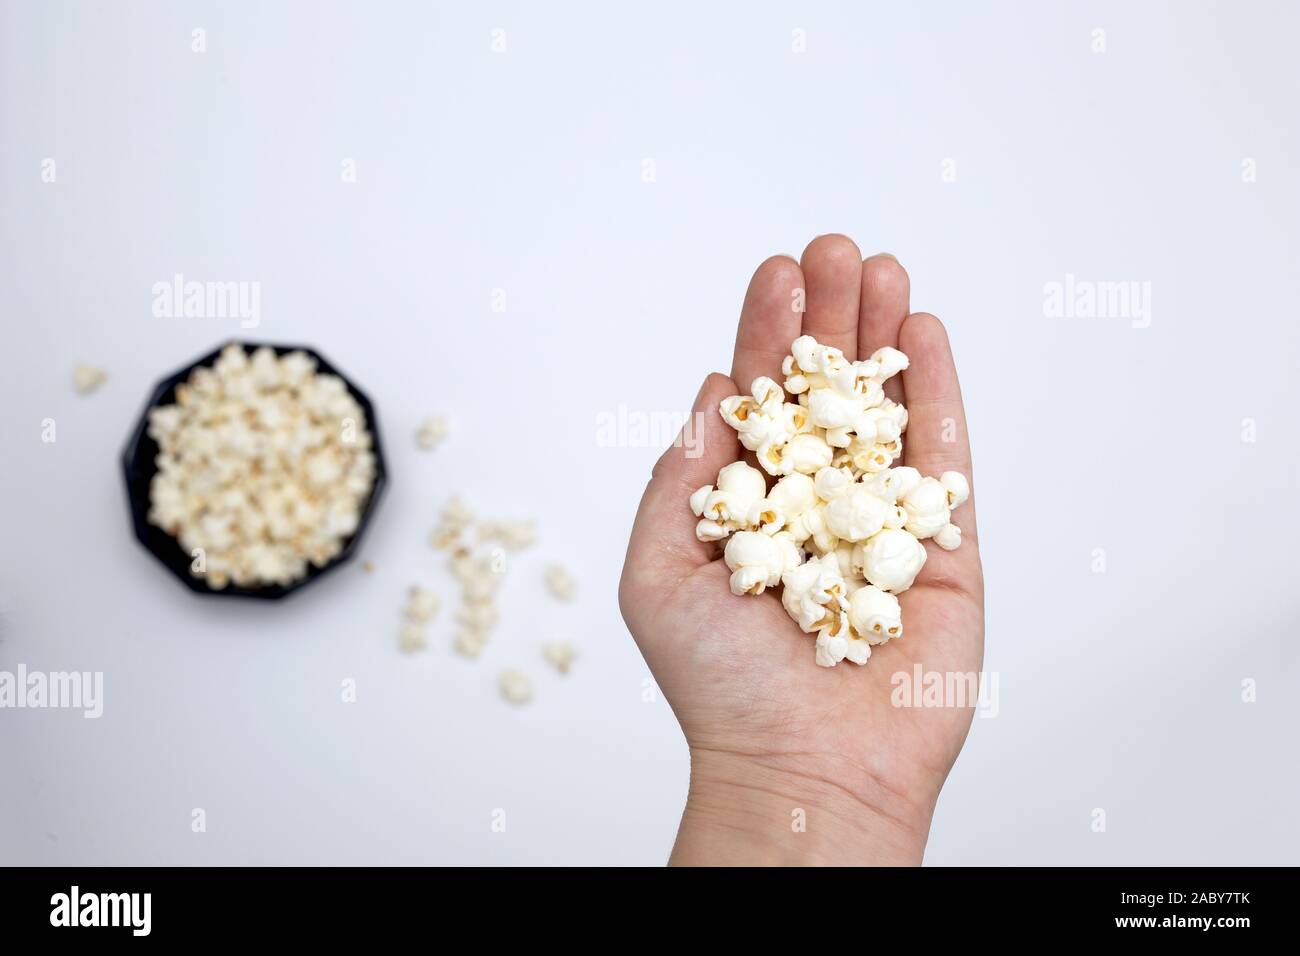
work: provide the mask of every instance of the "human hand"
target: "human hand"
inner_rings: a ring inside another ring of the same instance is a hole
[[[736,434],[718,415],[719,401],[747,391],[760,374],[782,382],[781,362],[800,333],[841,349],[850,360],[867,357],[881,346],[896,346],[910,357],[910,368],[887,383],[886,395],[907,405],[909,419],[901,462],[931,477],[953,469],[973,479],[959,385],[945,330],[933,315],[909,312],[909,277],[894,258],[880,254],[863,261],[856,245],[845,236],[827,235],[810,242],[799,263],[788,257],[770,257],[753,274],[741,312],[731,375],[709,374],[693,406],[694,441],[670,447],[656,465],[632,530],[618,597],[624,618],[683,729],[691,754],[691,784],[671,862],[686,864],[824,863],[835,864],[920,863],[938,793],[966,738],[974,705],[941,707],[893,706],[891,678],[898,672],[975,673],[981,668],[984,628],[982,579],[973,496],[952,514],[962,533],[961,546],[949,553],[926,541],[927,561],[912,587],[900,595],[904,637],[874,648],[868,664],[822,668],[814,663],[813,636],[801,632],[771,590],[757,597],[732,595],[720,546],[696,540],[688,498],[697,487],[715,482],[719,469],[743,456]],[[794,311],[800,289],[806,292],[806,312]]]

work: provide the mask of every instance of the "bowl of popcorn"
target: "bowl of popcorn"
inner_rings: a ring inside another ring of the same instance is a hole
[[[122,457],[134,532],[146,549],[196,593],[278,599],[353,558],[387,481],[375,412],[369,398],[317,353],[305,347],[230,342],[156,383]]]

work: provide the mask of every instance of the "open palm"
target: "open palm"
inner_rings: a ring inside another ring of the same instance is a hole
[[[909,314],[909,276],[891,256],[862,259],[854,242],[842,236],[823,236],[809,244],[799,263],[787,257],[771,257],[756,270],[742,308],[731,375],[710,374],[695,402],[696,440],[668,449],[657,466],[638,513],[621,582],[620,601],[626,621],[682,727],[692,752],[692,798],[705,813],[722,814],[748,790],[781,795],[775,801],[834,804],[834,817],[872,818],[882,859],[918,859],[937,795],[970,727],[973,701],[942,700],[939,707],[897,706],[894,692],[905,674],[910,685],[917,664],[925,674],[953,675],[979,672],[983,645],[983,596],[973,495],[951,518],[962,529],[962,546],[949,553],[927,542],[928,560],[912,588],[901,595],[904,638],[876,647],[867,665],[816,666],[812,636],[801,632],[772,592],[756,597],[732,595],[719,546],[696,541],[687,498],[698,486],[714,483],[719,469],[746,454],[716,409],[725,396],[747,392],[753,379],[763,374],[780,382],[780,362],[800,333],[841,349],[849,359],[865,358],[883,345],[898,347],[912,359],[910,368],[888,384],[887,394],[909,408],[903,462],[930,476],[953,469],[971,477],[970,453],[957,377],[943,325],[928,313]],[[770,822],[788,828],[788,814]]]

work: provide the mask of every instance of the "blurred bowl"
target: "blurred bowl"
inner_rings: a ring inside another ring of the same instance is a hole
[[[133,430],[122,457],[127,493],[135,535],[144,547],[191,590],[203,595],[279,599],[300,589],[353,558],[374,515],[387,481],[386,467],[376,413],[368,396],[318,352],[308,347],[234,340],[226,343],[161,380],[155,386]],[[223,349],[230,344],[238,344],[248,352],[263,346],[271,348],[279,356],[299,350],[317,361],[317,372],[338,375],[363,410],[371,436],[375,465],[374,483],[362,510],[357,529],[344,544],[339,554],[320,568],[309,563],[306,575],[289,584],[260,587],[240,587],[232,583],[221,589],[211,588],[205,580],[190,573],[191,557],[171,534],[147,521],[151,481],[157,471],[158,444],[147,434],[149,410],[155,407],[174,403],[177,385],[185,382],[196,367],[212,367]]]

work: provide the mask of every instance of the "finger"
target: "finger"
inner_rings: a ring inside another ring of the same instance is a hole
[[[803,273],[798,264],[789,256],[772,256],[760,265],[750,281],[739,321],[731,376],[741,392],[748,393],[754,379],[760,376],[768,376],[778,382],[782,381],[781,364],[793,341],[800,333],[802,315],[795,307],[801,304],[797,296],[804,287]]]
[[[806,288],[806,310],[803,317],[802,332],[813,336],[820,343],[840,348],[850,360],[856,360],[858,352],[858,328],[862,265],[861,254],[855,243],[844,235],[833,234],[817,237],[805,249],[801,262]]]
[[[652,583],[657,587],[674,585],[696,568],[716,556],[716,544],[698,541],[694,530],[698,520],[689,509],[689,496],[701,486],[715,483],[719,470],[739,458],[740,446],[735,432],[721,417],[717,408],[722,399],[738,392],[731,378],[714,372],[707,377],[695,401],[690,419],[674,444],[667,449],[655,465],[634,522],[624,567],[625,585]]]
[[[927,476],[938,477],[945,471],[959,471],[974,485],[966,422],[960,388],[946,330],[938,318],[926,313],[914,313],[905,320],[899,332],[899,347],[909,356],[910,366],[903,372],[908,412],[908,423],[904,441],[904,461]],[[973,494],[971,500],[953,512],[953,520],[967,537],[976,535]]]
[[[858,332],[858,356],[865,360],[878,349],[887,346],[899,348],[899,331],[910,310],[910,281],[907,272],[891,254],[878,254],[863,261]],[[885,385],[886,396],[897,402],[905,402],[902,379],[896,376]]]

